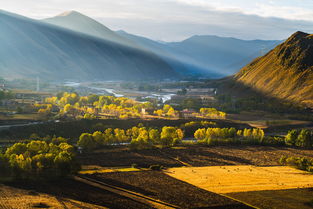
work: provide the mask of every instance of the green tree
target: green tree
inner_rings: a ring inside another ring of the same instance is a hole
[[[296,145],[296,146],[303,147],[312,147],[312,135],[310,131],[306,129],[302,129],[299,134],[297,138]]]
[[[202,141],[206,138],[206,129],[204,128],[200,129],[199,129],[195,131],[194,136],[197,140]]]
[[[299,133],[297,130],[292,130],[290,131],[289,131],[285,138],[285,141],[287,145],[294,145],[292,146],[296,145],[296,143]]]
[[[174,145],[180,141],[181,139],[182,141],[183,133],[180,129],[174,128],[176,127],[165,126],[164,128],[163,126],[161,133],[161,137],[160,144],[164,147],[169,147]]]
[[[14,154],[17,155],[24,154],[27,150],[27,145],[23,143],[17,143],[7,149],[5,153],[5,155],[9,157],[10,156]]]
[[[96,147],[96,143],[92,136],[93,135],[88,133],[84,133],[79,137],[79,141],[77,143],[78,146],[82,147],[82,148],[90,151],[91,150],[95,148]]]
[[[92,136],[95,141],[97,144],[98,145],[104,145],[105,143],[105,134],[99,131],[95,131],[97,132],[94,132]]]
[[[155,144],[157,144],[160,140],[160,134],[159,130],[155,129],[150,129],[149,132],[149,139]]]

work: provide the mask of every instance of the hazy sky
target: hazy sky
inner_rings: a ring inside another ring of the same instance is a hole
[[[210,35],[231,36],[246,39],[285,39],[292,33],[298,30],[302,30],[306,32],[313,33],[313,6],[313,0],[0,0],[1,9],[38,19],[54,16],[68,10],[76,10],[97,20],[114,30],[124,29],[128,32],[148,37],[157,40],[171,41],[176,40],[181,40],[193,35],[200,35],[205,34]]]

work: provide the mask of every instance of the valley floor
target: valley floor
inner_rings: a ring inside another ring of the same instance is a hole
[[[186,147],[182,146],[172,148],[131,151],[124,147],[117,147],[97,150],[91,153],[80,155],[79,160],[83,166],[83,171],[79,174],[79,178],[62,180],[55,182],[28,183],[22,182],[9,183],[0,186],[0,208],[31,208],[35,206],[41,207],[62,208],[177,208],[251,208],[251,205],[263,208],[282,208],[281,200],[285,199],[284,208],[295,208],[295,204],[307,206],[313,193],[310,189],[296,189],[300,187],[311,187],[313,183],[313,175],[288,167],[279,166],[278,160],[282,155],[298,157],[303,156],[313,158],[313,150],[284,147],[245,146],[241,145],[207,147],[207,146],[194,145]],[[155,171],[148,168],[152,165],[160,165],[166,168],[161,171]],[[290,194],[294,194],[290,206],[287,200]],[[279,198],[279,194],[286,194],[286,196]]]

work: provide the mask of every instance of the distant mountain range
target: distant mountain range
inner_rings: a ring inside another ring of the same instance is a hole
[[[70,11],[52,18],[45,19],[43,21],[79,32],[84,33],[108,40],[155,53],[167,62],[175,71],[183,76],[208,76],[212,78],[221,77],[233,74],[248,63],[255,58],[264,54],[282,41],[271,41],[255,40],[249,41],[232,38],[228,38],[213,36],[194,36],[181,42],[168,43],[155,41],[142,37],[130,34],[124,31],[113,32],[103,25],[96,21],[86,16],[75,11]]]
[[[313,35],[301,32],[297,32],[287,39],[287,40],[265,55],[256,59],[251,63],[245,67],[238,73],[234,76],[236,81],[257,91],[276,98],[299,102],[308,106],[313,107]]]
[[[254,40],[250,41],[212,36],[194,36],[181,42],[167,43],[162,43],[121,31],[114,32],[100,23],[86,16],[74,11],[66,12],[58,16],[42,20],[35,20],[0,10],[0,58],[0,72],[2,76],[8,78],[39,77],[52,80],[58,79],[101,80],[133,80],[152,79],[156,80],[167,79],[178,79],[191,76],[215,78],[231,75],[237,72],[242,67],[257,57],[267,52],[281,42],[279,41],[272,41]]]
[[[55,80],[73,79],[84,80],[129,80],[156,79],[177,78],[178,74],[162,59],[154,53],[145,51],[105,39],[78,32],[61,27],[28,18],[3,11],[0,11],[0,75],[6,78],[32,78],[39,77],[44,79]],[[107,34],[111,34],[110,38],[115,38],[115,33],[107,29]]]
[[[117,31],[120,35],[131,40],[161,56],[163,55],[181,63],[185,68],[185,72],[190,73],[196,72],[215,77],[221,77],[231,75],[239,71],[243,67],[257,57],[261,56],[282,42],[280,41],[275,41],[253,40],[249,41],[232,38],[228,38],[215,36],[194,36],[181,42],[165,43],[160,43],[141,37],[132,35],[122,31]]]

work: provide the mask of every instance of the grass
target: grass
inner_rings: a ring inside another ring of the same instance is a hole
[[[12,115],[11,119],[18,120],[40,120],[41,116],[39,114],[35,113],[31,113],[29,114],[16,114]]]
[[[197,167],[192,167],[172,168],[167,170],[167,174],[173,177],[204,189],[218,193],[246,192],[247,191],[272,190],[313,187],[313,175],[311,175],[307,172],[301,171],[291,167],[283,166],[259,167],[242,165],[240,166],[219,166]]]
[[[24,114],[14,114],[6,116],[1,115],[0,118],[0,120],[2,120],[8,121],[13,120],[18,122],[17,120],[21,120],[20,122],[25,122],[25,120],[31,120],[29,121],[37,120],[41,120],[42,117],[39,114],[35,113],[24,113],[26,114],[22,113]]]
[[[99,174],[103,173],[118,172],[133,172],[147,170],[149,169],[145,169],[137,168],[130,167],[128,168],[113,168],[101,169],[85,170],[80,171],[79,174]]]
[[[306,105],[312,105],[313,89],[312,81],[313,77],[312,68],[312,64],[307,62],[313,58],[307,47],[313,42],[304,36],[300,38],[292,36],[284,43],[278,46],[273,50],[264,56],[256,59],[250,64],[245,67],[235,76],[236,82],[241,83],[245,86],[251,87],[257,91],[276,98],[289,100],[290,101],[296,101],[300,103],[306,99]],[[297,39],[295,42],[294,38]]]

